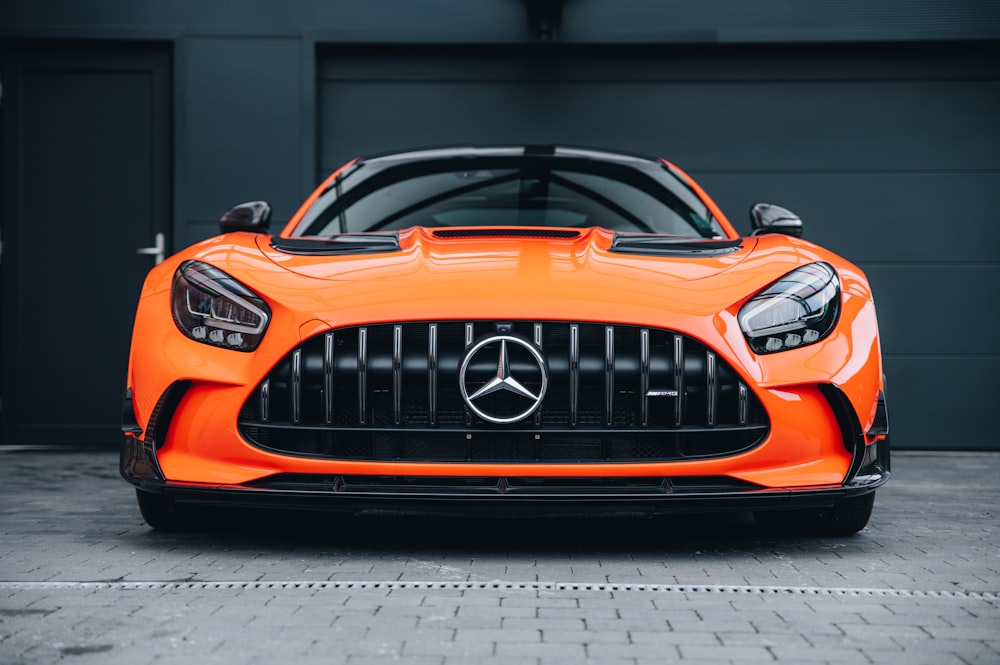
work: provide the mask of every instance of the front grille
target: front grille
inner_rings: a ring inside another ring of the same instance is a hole
[[[334,330],[307,340],[278,363],[245,403],[238,423],[243,436],[256,446],[284,454],[350,460],[462,462],[526,462],[561,463],[662,461],[716,457],[742,452],[762,442],[769,428],[764,408],[731,367],[709,349],[690,337],[662,329],[588,323],[543,322],[447,322],[372,325]],[[514,380],[492,393],[487,384],[505,373]],[[539,407],[532,409],[542,389],[543,372],[547,380]],[[485,394],[469,401],[463,395],[462,366],[466,395]]]

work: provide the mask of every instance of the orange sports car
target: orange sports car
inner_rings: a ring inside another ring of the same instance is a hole
[[[693,179],[667,161],[601,151],[547,146],[421,150],[352,161],[324,181],[276,236],[267,232],[271,208],[262,201],[235,206],[221,218],[221,234],[177,253],[149,272],[138,304],[127,377],[120,471],[135,487],[143,518],[156,529],[184,528],[200,505],[215,504],[337,510],[515,514],[646,513],[749,511],[766,528],[847,536],[865,527],[872,511],[875,491],[889,476],[888,426],[880,345],[872,293],[861,269],[802,238],[800,218],[778,206],[757,203],[751,210],[751,235],[741,236]]]

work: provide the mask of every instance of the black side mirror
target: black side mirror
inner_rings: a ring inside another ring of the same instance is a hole
[[[266,233],[271,219],[271,206],[265,201],[253,201],[240,204],[226,211],[220,219],[220,233],[227,233],[237,231],[246,231],[254,233]]]
[[[751,207],[750,212],[751,226],[752,230],[751,235],[757,235],[767,233],[779,233],[796,237],[801,237],[803,232],[803,224],[801,219],[794,213],[782,207],[767,203],[757,203]]]

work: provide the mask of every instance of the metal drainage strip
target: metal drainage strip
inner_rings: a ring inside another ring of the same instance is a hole
[[[462,581],[210,581],[79,582],[0,582],[0,589],[11,590],[214,590],[280,590],[297,589],[320,590],[516,590],[554,591],[641,592],[695,594],[726,594],[787,595],[967,599],[992,601],[1000,600],[1000,593],[991,592],[845,588],[770,586],[706,585],[680,585],[617,583],[517,582],[486,581],[482,582]]]

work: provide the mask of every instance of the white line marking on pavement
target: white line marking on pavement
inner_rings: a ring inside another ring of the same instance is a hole
[[[267,590],[302,589],[325,590],[524,590],[551,591],[644,592],[690,594],[721,594],[796,595],[870,597],[942,598],[986,600],[1000,600],[1000,593],[957,590],[914,590],[883,588],[848,588],[730,585],[681,585],[618,583],[468,581],[199,581],[188,580],[184,581],[41,581],[12,581],[0,582],[0,590],[201,590],[224,589]]]

